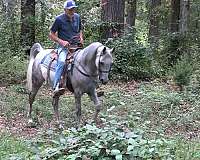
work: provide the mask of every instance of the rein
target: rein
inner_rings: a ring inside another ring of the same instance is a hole
[[[98,76],[98,74],[95,75],[90,75],[90,74],[88,74],[88,73],[85,69],[81,64],[79,61],[76,60],[76,57],[77,57],[78,53],[81,53],[79,52],[75,54],[75,56],[74,59],[76,62],[78,62],[79,66],[81,66],[82,69],[84,70],[84,72],[80,70],[78,66],[74,64],[75,67],[76,67],[77,70],[79,71],[80,73],[83,74],[84,76],[86,76],[86,77],[91,77],[92,78],[92,77],[97,77]],[[85,72],[85,73],[84,73]]]
[[[109,70],[101,70],[100,67],[100,58],[99,59],[99,67],[98,71],[101,73],[109,73],[111,70],[111,65]],[[100,57],[103,56],[102,55],[101,53]]]
[[[109,73],[110,72],[110,68],[109,70],[101,70],[100,68],[100,57],[99,59],[99,65],[98,74],[92,75],[88,73],[89,72],[85,70],[84,66],[82,66],[80,62],[76,60],[76,58],[78,54],[79,53],[81,52],[79,52],[75,54],[74,60],[77,62],[78,62],[79,66],[83,69],[82,70],[76,65],[74,63],[74,65],[79,72],[83,75],[87,77],[90,77],[92,79],[97,78],[95,77],[99,76],[99,73]],[[102,45],[97,48],[97,49],[102,46],[104,45]],[[100,56],[101,58],[102,54],[100,54]],[[97,81],[95,80],[94,80],[95,82]]]

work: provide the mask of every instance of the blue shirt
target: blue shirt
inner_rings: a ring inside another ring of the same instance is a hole
[[[81,22],[80,15],[76,13],[74,15],[72,19],[72,22],[69,18],[65,13],[61,14],[62,15],[57,16],[50,30],[54,33],[58,32],[58,37],[63,40],[67,40],[68,41],[72,44],[74,43],[74,37],[78,36],[78,38],[80,33],[81,27]]]

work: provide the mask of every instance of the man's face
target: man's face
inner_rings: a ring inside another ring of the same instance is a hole
[[[75,8],[70,8],[72,9],[66,9],[66,13],[69,17],[73,17],[73,16],[75,12]]]

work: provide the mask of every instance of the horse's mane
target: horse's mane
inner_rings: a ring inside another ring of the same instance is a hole
[[[94,42],[92,43],[84,49],[83,53],[85,53],[89,54],[89,53],[93,55],[94,54],[96,53],[98,48],[103,45],[102,43],[98,42]]]
[[[91,43],[90,45],[83,49],[83,50],[80,56],[81,56],[82,61],[85,65],[92,62],[96,62],[95,61],[97,50],[100,46],[101,46],[103,45],[99,42],[93,42],[95,43]]]

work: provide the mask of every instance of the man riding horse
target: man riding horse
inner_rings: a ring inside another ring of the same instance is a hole
[[[59,126],[63,126],[60,120],[59,109],[59,98],[65,90],[65,88],[60,88],[64,86],[70,90],[74,94],[75,102],[77,123],[77,127],[80,127],[81,117],[81,98],[84,93],[86,93],[94,103],[96,110],[94,115],[94,119],[97,123],[97,118],[101,108],[101,102],[98,97],[96,90],[98,83],[106,84],[109,80],[108,76],[110,71],[113,60],[112,55],[114,48],[111,49],[99,42],[94,42],[79,51],[75,52],[72,62],[73,64],[69,73],[63,76],[63,86],[59,86],[63,70],[65,73],[65,61],[68,55],[71,51],[71,45],[75,46],[83,43],[83,39],[80,16],[74,12],[76,7],[77,7],[73,0],[67,0],[64,4],[64,13],[56,17],[56,19],[51,28],[49,37],[58,44],[57,48],[57,52],[58,56],[57,61],[52,61],[50,54],[54,51],[51,49],[45,49],[38,43],[36,43],[31,47],[29,64],[27,71],[27,86],[29,93],[29,109],[28,114],[29,122],[32,123],[32,109],[36,94],[44,82],[51,82],[51,86],[53,84],[54,93],[53,100],[53,106],[55,115]],[[51,67],[51,70],[47,67]]]
[[[66,58],[69,52],[68,48],[67,48],[69,45],[82,46],[83,42],[83,38],[81,22],[80,15],[76,13],[75,14],[75,9],[77,6],[73,0],[67,0],[64,4],[64,13],[56,17],[56,18],[50,30],[50,34],[49,35],[50,39],[57,43],[57,52],[58,56],[56,68],[54,81],[53,86],[54,94],[65,91],[64,90],[64,88],[60,88],[59,84],[64,67]]]

